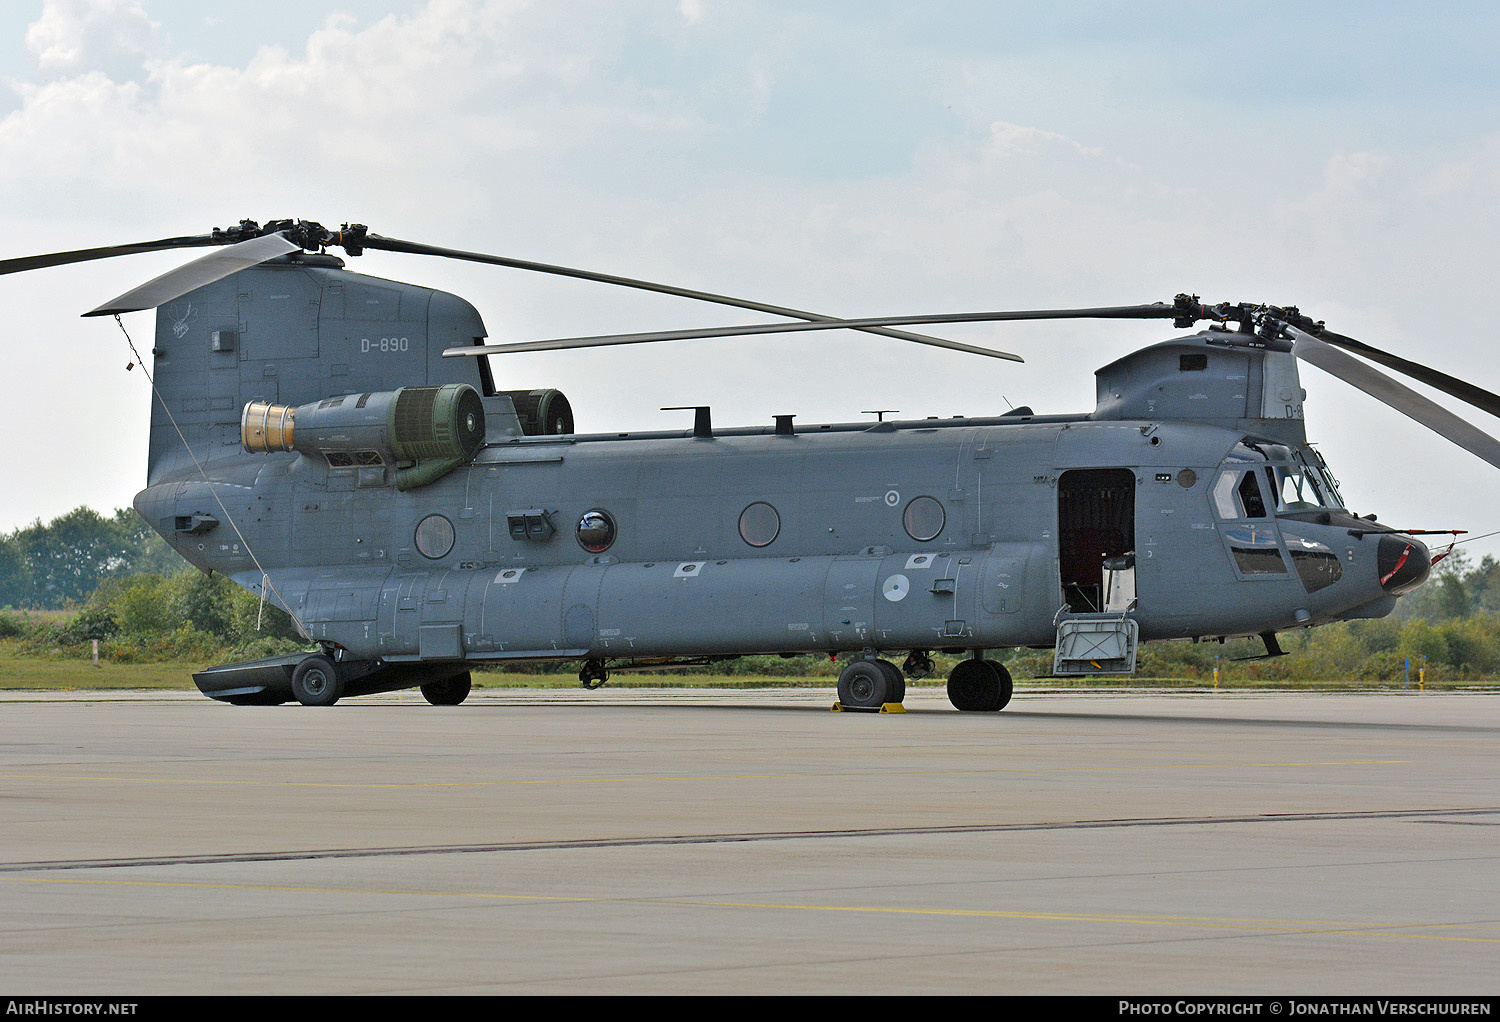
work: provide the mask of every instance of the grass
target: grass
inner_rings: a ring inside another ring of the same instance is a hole
[[[179,663],[126,664],[103,662],[96,669],[89,660],[60,660],[18,656],[0,656],[0,691],[180,690],[197,691],[190,675],[207,664]],[[673,672],[614,673],[608,684],[612,688],[819,688],[834,689],[837,680],[832,676],[773,677],[750,675],[710,675]],[[1106,691],[1126,689],[1156,689],[1164,691],[1201,692],[1214,690],[1212,679],[1128,677],[1119,676],[1086,678],[1018,678],[1015,683],[1020,690]],[[1404,690],[1404,678],[1380,681],[1360,679],[1282,680],[1228,678],[1220,681],[1219,691],[1356,692]],[[474,672],[475,688],[577,689],[580,683],[572,673],[526,674],[482,670]],[[1428,680],[1426,691],[1500,692],[1500,684],[1493,680]],[[942,677],[908,682],[908,688],[940,688],[946,683]],[[1409,690],[1418,690],[1418,679],[1413,675]]]
[[[89,660],[73,661],[11,656],[0,658],[0,690],[59,690],[171,689],[196,691],[190,675],[204,665],[177,663],[125,664],[102,662],[96,669]]]

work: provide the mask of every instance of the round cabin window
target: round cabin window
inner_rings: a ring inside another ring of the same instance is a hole
[[[781,523],[779,515],[773,506],[764,502],[755,502],[746,507],[739,518],[739,531],[742,538],[749,545],[759,548],[767,546],[774,541],[779,533]]]
[[[909,502],[903,514],[903,522],[906,532],[914,539],[920,541],[928,541],[936,538],[943,530],[946,520],[944,508],[939,501],[930,496],[918,496]]]
[[[577,540],[586,551],[596,554],[604,552],[612,545],[616,537],[616,526],[611,516],[601,509],[593,509],[581,516],[576,531]]]
[[[415,545],[422,555],[430,559],[438,559],[447,555],[453,548],[456,538],[454,526],[447,518],[439,514],[432,514],[422,519],[415,531]]]

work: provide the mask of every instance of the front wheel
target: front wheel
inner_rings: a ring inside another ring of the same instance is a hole
[[[838,700],[841,705],[858,709],[875,709],[892,700],[894,686],[890,676],[878,661],[860,660],[852,662],[843,669],[838,679]]]
[[[893,663],[886,660],[878,660],[874,662],[883,670],[887,677],[889,685],[885,701],[895,703],[903,703],[906,689],[906,680],[902,670]]]

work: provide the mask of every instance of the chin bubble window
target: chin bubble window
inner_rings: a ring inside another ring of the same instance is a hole
[[[906,531],[911,538],[920,541],[928,541],[936,538],[942,531],[945,525],[946,518],[943,506],[937,499],[926,495],[916,497],[908,503],[903,515],[903,523]]]
[[[455,543],[456,535],[452,522],[442,515],[432,514],[422,519],[415,529],[415,545],[422,555],[430,559],[438,559],[447,555],[452,549]]]
[[[576,531],[577,540],[586,551],[597,554],[606,551],[615,541],[617,529],[613,518],[603,509],[594,509],[584,513],[579,520]]]

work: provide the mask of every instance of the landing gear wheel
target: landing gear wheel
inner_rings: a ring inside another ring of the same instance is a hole
[[[886,702],[892,701],[891,697],[893,684],[890,676],[877,660],[857,660],[847,665],[840,674],[838,682],[838,701],[843,706],[862,709],[877,709]]]
[[[330,706],[337,702],[343,691],[343,680],[335,663],[327,656],[316,654],[308,657],[299,662],[292,675],[292,692],[299,702],[306,706]]]
[[[421,693],[430,704],[438,706],[452,706],[461,704],[472,691],[472,681],[470,672],[466,671],[420,686]]]
[[[1010,702],[1013,692],[1013,681],[1010,672],[1002,665],[993,661],[987,661],[998,675],[999,679],[999,689],[993,710],[998,711],[1004,708]]]
[[[947,693],[953,706],[962,711],[991,712],[998,711],[1008,703],[1013,691],[1013,683],[1009,672],[1001,665],[992,661],[980,659],[971,659],[960,662],[950,675],[947,685]]]
[[[904,673],[890,661],[882,660],[874,661],[887,675],[889,686],[886,702],[900,703],[904,701],[905,690],[906,686]]]

